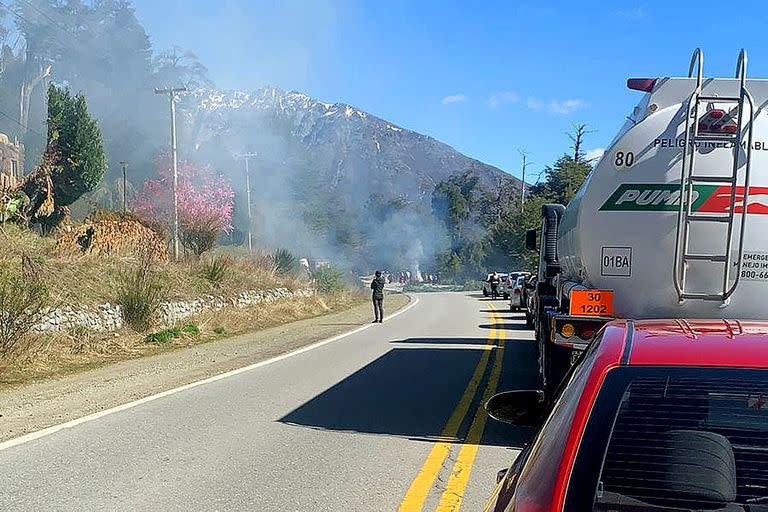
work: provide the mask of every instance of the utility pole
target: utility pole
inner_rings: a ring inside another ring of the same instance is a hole
[[[521,149],[517,149],[522,158],[522,168],[521,191],[521,215],[524,211],[525,195],[525,177],[526,167],[531,164],[527,160],[528,153]]]
[[[248,232],[247,236],[249,252],[252,252],[252,217],[251,206],[250,183],[249,160],[258,156],[259,153],[253,152],[241,155],[245,162],[246,189],[247,203],[248,227]]]
[[[118,163],[122,166],[123,182],[123,213],[127,212],[127,175],[126,171],[128,163],[127,161],[121,161]]]
[[[178,165],[177,154],[176,131],[176,111],[175,106],[178,93],[187,91],[186,87],[179,87],[177,88],[156,88],[154,93],[168,95],[170,104],[171,138],[172,165],[173,177],[173,252],[174,260],[178,260],[179,256],[179,230],[178,207],[178,196],[177,192],[178,186]]]

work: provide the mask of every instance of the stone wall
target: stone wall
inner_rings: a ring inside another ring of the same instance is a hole
[[[156,323],[162,327],[172,326],[207,310],[216,311],[229,307],[244,308],[260,304],[299,297],[305,298],[314,295],[314,290],[305,290],[291,291],[284,287],[270,290],[252,290],[240,292],[236,297],[209,295],[189,300],[162,302],[158,308]],[[79,307],[65,306],[49,310],[34,329],[39,332],[63,332],[81,328],[97,332],[108,332],[120,330],[124,325],[121,306],[106,303],[93,307]]]

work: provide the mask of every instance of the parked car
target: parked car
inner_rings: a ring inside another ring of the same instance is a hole
[[[524,287],[524,302],[526,306],[525,316],[526,320],[526,326],[531,330],[534,326],[534,311],[536,311],[535,298],[535,293],[537,280],[537,276],[534,275],[529,278]]]
[[[485,282],[483,283],[483,287],[482,292],[484,297],[488,297],[491,296],[491,286],[489,282],[492,274],[490,272],[486,278]],[[499,296],[503,296],[504,290],[504,282],[508,279],[509,275],[506,273],[497,273],[499,278],[500,278],[500,282],[498,290]]]
[[[504,281],[501,289],[503,298],[508,299],[512,296],[513,290],[517,283],[517,279],[521,276],[526,276],[531,275],[527,272],[523,272],[517,271],[508,273],[508,278]]]
[[[498,512],[525,511],[654,511],[725,511],[768,512],[768,361],[768,322],[744,322],[733,320],[614,320],[604,327],[577,360],[549,406],[540,390],[511,391],[495,395],[485,405],[490,416],[507,423],[539,430],[509,470],[499,472],[497,486],[484,510]]]
[[[517,277],[513,286],[511,286],[511,291],[509,292],[510,306],[510,311],[513,312],[519,311],[526,308],[527,304],[524,297],[525,286],[527,278],[524,274]]]

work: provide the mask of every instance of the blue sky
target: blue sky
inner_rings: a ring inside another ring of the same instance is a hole
[[[249,90],[266,84],[301,91],[327,102],[343,101],[405,127],[444,141],[466,154],[519,176],[519,147],[531,154],[527,177],[534,176],[569,148],[567,133],[575,123],[584,123],[593,131],[584,143],[587,149],[603,148],[608,144],[641,94],[625,88],[627,77],[679,76],[686,73],[690,54],[697,45],[703,48],[706,57],[705,76],[731,76],[740,46],[749,49],[751,76],[768,76],[768,11],[762,2],[719,3],[679,1],[651,2],[604,2],[588,0],[577,2],[382,0],[134,0],[137,13],[158,50],[176,44],[196,52],[219,88]]]

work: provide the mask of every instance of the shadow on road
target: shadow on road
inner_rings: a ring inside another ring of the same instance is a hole
[[[413,338],[395,342],[398,346],[280,419],[283,423],[327,430],[359,432],[407,437],[413,439],[434,441],[441,438],[446,423],[460,399],[483,352],[479,347],[460,347],[456,345],[486,345],[486,338]],[[528,340],[508,340],[505,346],[502,377],[497,390],[524,389],[535,388],[537,383],[534,347]],[[516,428],[489,420],[481,444],[503,446],[520,446],[530,438],[530,430]],[[463,438],[470,422],[481,405],[480,400],[486,384],[484,379],[460,431],[459,438]],[[439,348],[407,346],[416,344],[443,345]]]
[[[426,344],[449,345],[477,345],[482,346],[493,342],[488,340],[487,338],[409,338],[402,340],[393,340],[389,343],[396,344]]]
[[[487,324],[480,324],[479,327],[483,329],[494,329],[513,330],[522,331],[526,330],[530,330],[524,323],[520,322],[513,323]]]

